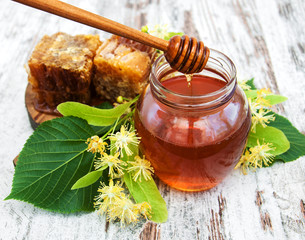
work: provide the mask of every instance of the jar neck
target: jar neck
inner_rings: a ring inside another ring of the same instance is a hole
[[[237,87],[236,74],[236,69],[234,63],[225,55],[215,50],[211,49],[210,56],[206,66],[202,72],[194,74],[194,75],[210,77],[218,79],[227,83],[220,89],[210,93],[199,95],[194,95],[192,96],[180,94],[172,91],[162,85],[162,81],[175,76],[183,75],[183,74],[172,69],[165,59],[164,55],[162,55],[154,62],[150,76],[150,84],[152,93],[156,99],[165,105],[172,108],[191,111],[201,110],[212,110],[226,104],[233,96]]]

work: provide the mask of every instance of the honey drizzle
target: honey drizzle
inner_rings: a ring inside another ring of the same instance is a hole
[[[193,74],[185,74],[188,86],[189,88],[191,86],[191,82],[193,78]]]

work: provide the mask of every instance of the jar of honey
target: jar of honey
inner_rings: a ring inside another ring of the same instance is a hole
[[[166,61],[163,55],[158,58],[153,65],[150,76],[150,83],[144,91],[139,99],[135,113],[135,126],[141,139],[140,150],[151,163],[155,170],[155,174],[164,182],[174,188],[186,191],[202,191],[212,188],[222,181],[232,170],[239,160],[245,146],[251,123],[251,114],[247,100],[244,93],[237,85],[235,66],[229,58],[220,52],[211,49],[210,56],[206,66],[202,72],[187,76],[172,69]]]

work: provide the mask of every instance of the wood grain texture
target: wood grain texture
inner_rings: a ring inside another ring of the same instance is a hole
[[[26,88],[25,95],[25,106],[28,113],[28,115],[29,121],[33,129],[36,129],[42,122],[54,119],[55,118],[60,116],[53,114],[44,113],[36,110],[34,106],[35,93],[34,93],[30,84],[28,84]]]
[[[206,192],[194,193],[186,193],[173,190],[158,180],[157,184],[167,204],[169,213],[168,222],[161,224],[140,222],[134,226],[120,228],[119,224],[107,223],[105,218],[94,213],[79,213],[67,215],[47,212],[26,203],[15,201],[0,201],[0,239],[130,239],[205,239],[209,240],[232,239],[289,239],[298,240],[305,239],[305,158],[303,157],[293,162],[285,164],[278,163],[269,168],[260,169],[245,176],[236,170],[220,185]],[[183,31],[190,36],[198,37],[208,46],[226,53],[233,60],[237,67],[239,79],[255,78],[255,82],[258,87],[270,87],[272,91],[290,98],[276,110],[285,116],[301,131],[305,134],[305,20],[305,4],[303,0],[214,0],[187,1],[177,0],[74,0],[64,1],[113,20],[138,29],[144,24],[170,24],[170,30]],[[27,76],[23,67],[37,42],[45,34],[52,34],[60,30],[71,34],[91,33],[100,34],[101,38],[109,37],[109,34],[8,1],[0,1],[0,33],[1,39],[0,54],[0,110],[1,118],[0,131],[2,136],[0,140],[0,166],[2,170],[0,174],[0,198],[4,199],[10,192],[14,170],[12,160],[19,154],[23,145],[32,132],[25,107],[24,95],[27,84]]]
[[[104,17],[74,6],[61,1],[55,0],[50,0],[46,1],[42,0],[13,0],[15,1],[37,9],[69,19],[107,32],[131,39],[161,50],[165,52],[168,48],[168,41],[146,34],[140,31]]]

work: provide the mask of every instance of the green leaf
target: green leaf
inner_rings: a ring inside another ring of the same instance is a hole
[[[75,102],[67,102],[60,104],[57,108],[60,113],[65,116],[72,116],[79,117],[83,119],[87,120],[88,123],[95,126],[107,126],[111,125],[122,115],[123,115],[132,104],[137,101],[137,97],[128,103],[122,104],[112,109],[100,109],[83,104]]]
[[[148,33],[148,26],[146,25],[144,26],[142,26],[141,31],[145,33]]]
[[[75,117],[63,117],[42,123],[30,137],[27,141],[22,150],[14,174],[12,190],[10,194],[6,199],[14,199],[28,202],[38,207],[48,210],[65,213],[69,213],[79,211],[93,211],[93,198],[97,193],[98,184],[94,184],[88,187],[76,190],[71,190],[72,185],[80,178],[92,170],[93,160],[94,154],[86,151],[87,148],[86,139],[93,135],[93,131],[86,121]]]
[[[253,99],[257,97],[257,90],[248,90],[244,91],[244,92],[247,98],[249,98]]]
[[[114,125],[113,123],[112,125],[108,126],[95,126],[91,125],[91,128],[95,131],[95,135],[102,136],[108,132]]]
[[[162,27],[164,28],[157,31],[160,32],[158,31],[162,31],[163,34],[164,32],[164,36],[163,38],[164,40],[168,40],[172,37],[176,35],[182,36],[185,34],[182,32],[167,32],[167,28]],[[153,31],[150,31],[148,26],[146,25],[144,26],[142,26],[141,31],[145,33],[155,35],[151,32]]]
[[[100,135],[99,136],[103,135],[109,131],[113,126],[114,125],[104,126],[97,126],[91,125],[91,128],[95,131],[96,135]],[[106,101],[107,102],[102,102],[102,103],[94,107],[101,109],[112,109],[113,107],[113,105],[111,103]]]
[[[147,202],[151,205],[152,209],[152,217],[150,220],[158,223],[167,222],[168,214],[166,204],[159,191],[153,179],[147,181],[143,180],[140,183],[139,181],[135,182],[132,177],[132,173],[125,171],[124,176],[124,180],[127,187],[130,193],[133,197],[136,202],[139,203],[143,202]],[[124,154],[123,161],[133,161],[134,156],[138,154],[138,147],[130,145],[130,149],[135,153],[131,156],[127,156],[127,154]]]
[[[170,40],[171,37],[178,35],[178,36],[182,36],[185,34],[182,32],[168,32],[166,36],[164,36],[164,40]]]
[[[135,182],[132,177],[132,173],[125,173],[124,175],[124,179],[126,186],[127,186],[130,193],[133,197],[136,202],[139,203],[143,202],[147,202],[151,205],[152,209],[152,217],[150,220],[155,222],[158,223],[162,223],[167,221],[168,215],[166,204],[159,191],[153,179],[147,181],[143,180],[141,181],[143,182]]]
[[[257,89],[254,84],[254,78],[252,78],[245,83],[249,86],[250,86],[250,90],[256,90]]]
[[[300,157],[305,155],[305,136],[301,133],[293,126],[289,120],[282,116],[275,113],[271,113],[275,115],[275,121],[272,122],[268,125],[277,128],[284,132],[290,143],[290,147],[289,150],[282,154],[277,156],[275,160],[281,160],[285,162],[288,162],[293,161],[299,158]]]
[[[272,95],[267,95],[267,96],[263,98],[267,100],[268,100],[270,105],[275,105],[283,102],[287,100],[288,98],[284,96],[280,95],[270,94]]]
[[[95,171],[90,172],[81,178],[73,185],[71,189],[74,190],[74,189],[83,188],[88,186],[94,183],[100,179],[103,174],[103,170],[104,170],[109,166],[105,166]]]
[[[285,152],[290,148],[290,144],[287,138],[284,133],[280,130],[276,128],[268,126],[264,128],[261,124],[256,126],[256,131],[255,133],[251,132],[249,135],[247,145],[248,147],[252,147],[257,145],[257,140],[258,138],[260,144],[265,143],[272,143],[272,147],[276,148],[272,151],[269,152],[273,154],[277,155],[281,154]]]
[[[281,103],[287,100],[288,98],[284,96],[280,95],[272,94],[265,96],[264,99],[268,100],[271,106],[272,105],[273,105]],[[244,91],[247,98],[255,99],[257,96],[257,90],[246,90],[248,91]]]
[[[110,102],[106,101],[104,102],[103,102],[100,104],[94,107],[101,109],[110,109],[114,108],[112,104]]]

